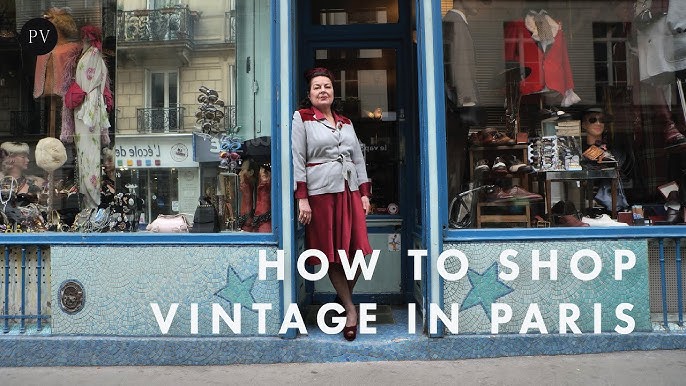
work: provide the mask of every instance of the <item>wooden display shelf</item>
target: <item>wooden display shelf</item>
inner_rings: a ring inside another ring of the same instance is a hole
[[[499,202],[481,202],[477,204],[477,212],[476,216],[477,228],[481,228],[483,224],[487,223],[508,224],[526,224],[526,228],[530,227],[530,201],[501,201]],[[510,212],[514,210],[521,213],[516,214],[500,213],[485,213],[486,211],[491,212]],[[485,210],[484,208],[489,208]]]

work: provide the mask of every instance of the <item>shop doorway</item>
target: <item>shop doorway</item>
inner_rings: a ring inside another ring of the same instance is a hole
[[[321,66],[330,69],[335,74],[334,90],[338,106],[344,115],[351,119],[363,149],[369,177],[372,181],[372,212],[367,221],[370,240],[373,248],[379,251],[379,259],[371,282],[360,279],[354,293],[354,301],[393,305],[408,303],[414,295],[410,269],[412,265],[407,256],[407,249],[412,248],[412,231],[417,218],[418,172],[417,163],[416,84],[415,47],[412,41],[412,19],[414,2],[403,0],[334,1],[327,0],[305,0],[297,3],[300,14],[298,33],[298,73],[302,74],[308,67]],[[336,296],[328,278],[312,283],[305,283],[305,298],[315,304],[329,302]],[[306,85],[303,79],[299,79],[299,99],[305,96]]]

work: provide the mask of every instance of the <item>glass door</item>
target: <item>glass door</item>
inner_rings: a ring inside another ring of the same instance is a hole
[[[352,121],[361,144],[367,167],[367,171],[372,183],[372,215],[400,216],[399,178],[402,159],[403,136],[398,123],[404,118],[404,110],[399,105],[397,83],[397,50],[393,48],[346,48],[315,49],[315,65],[329,68],[335,75],[334,91],[336,96],[335,108]]]

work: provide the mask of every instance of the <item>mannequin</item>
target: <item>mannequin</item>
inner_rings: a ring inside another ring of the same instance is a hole
[[[271,233],[272,229],[271,224],[271,164],[266,163],[261,165],[260,164],[257,189],[257,198],[254,221],[255,231],[261,233]]]
[[[37,195],[41,190],[44,180],[35,176],[26,176],[25,173],[28,168],[29,162],[29,144],[21,142],[5,142],[0,145],[0,160],[2,165],[2,169],[0,173],[1,178],[10,177],[15,180],[14,189],[14,194],[29,194],[33,196]]]
[[[241,165],[241,169],[239,173],[239,180],[240,200],[239,215],[237,219],[237,226],[243,230],[249,232],[253,232],[253,202],[254,204],[253,194],[255,182],[254,170],[252,166],[253,161],[249,159],[244,159]]]
[[[602,155],[599,157],[598,162],[611,162],[606,166],[613,165],[617,165],[615,158],[608,149],[607,142],[605,136],[605,126],[607,119],[602,108],[593,107],[586,110],[583,115],[582,122],[582,127],[586,135],[586,140],[583,147],[587,148],[591,146],[596,146],[602,150]],[[597,181],[597,192],[594,198],[597,203],[603,206],[609,211],[613,210],[608,192],[610,191],[611,185],[611,180],[603,180]],[[618,184],[617,201],[617,210],[629,208],[622,184],[622,179],[620,178],[617,183]]]

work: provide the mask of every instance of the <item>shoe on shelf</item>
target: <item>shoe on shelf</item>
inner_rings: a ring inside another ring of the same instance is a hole
[[[509,137],[504,133],[496,131],[493,136],[493,138],[491,142],[491,145],[498,146],[511,146],[516,144],[516,140]]]
[[[543,201],[543,197],[539,194],[533,193],[528,191],[521,187],[514,185],[505,192],[513,197],[513,199],[518,200],[539,201]]]
[[[668,194],[667,199],[667,200],[664,205],[665,210],[669,209],[670,208],[677,211],[678,212],[681,208],[681,204],[679,198],[679,192],[675,190],[673,190]]]
[[[682,220],[681,218],[680,211],[676,210],[671,207],[666,207],[666,222],[670,224],[674,224],[678,223]]]
[[[478,136],[481,146],[508,146],[515,145],[516,141],[505,134],[493,128],[486,128],[479,132]]]
[[[487,201],[495,202],[504,201],[526,200],[529,201],[539,201],[544,199],[541,195],[530,192],[520,187],[515,185],[508,189],[503,189],[499,187],[496,187],[493,192],[487,195]]]
[[[560,227],[589,227],[590,225],[586,223],[581,221],[576,215],[568,214],[570,215],[566,215],[554,216],[557,218],[556,225]]]
[[[670,224],[675,224],[682,221],[681,214],[681,207],[682,207],[679,196],[679,191],[673,190],[668,194],[667,199],[664,205],[666,212],[666,221]]]
[[[674,123],[670,123],[665,130],[664,133],[665,146],[667,147],[680,145],[686,143],[686,137],[675,127]]]
[[[506,174],[508,170],[505,162],[503,158],[499,156],[497,156],[494,161],[492,168],[491,167],[492,172],[500,174]]]
[[[476,171],[474,172],[487,172],[490,170],[489,161],[486,159],[482,159],[477,162],[474,170]]]
[[[530,165],[528,165],[521,161],[515,156],[510,156],[507,160],[508,168],[511,173],[529,173],[533,172],[533,167]]]

